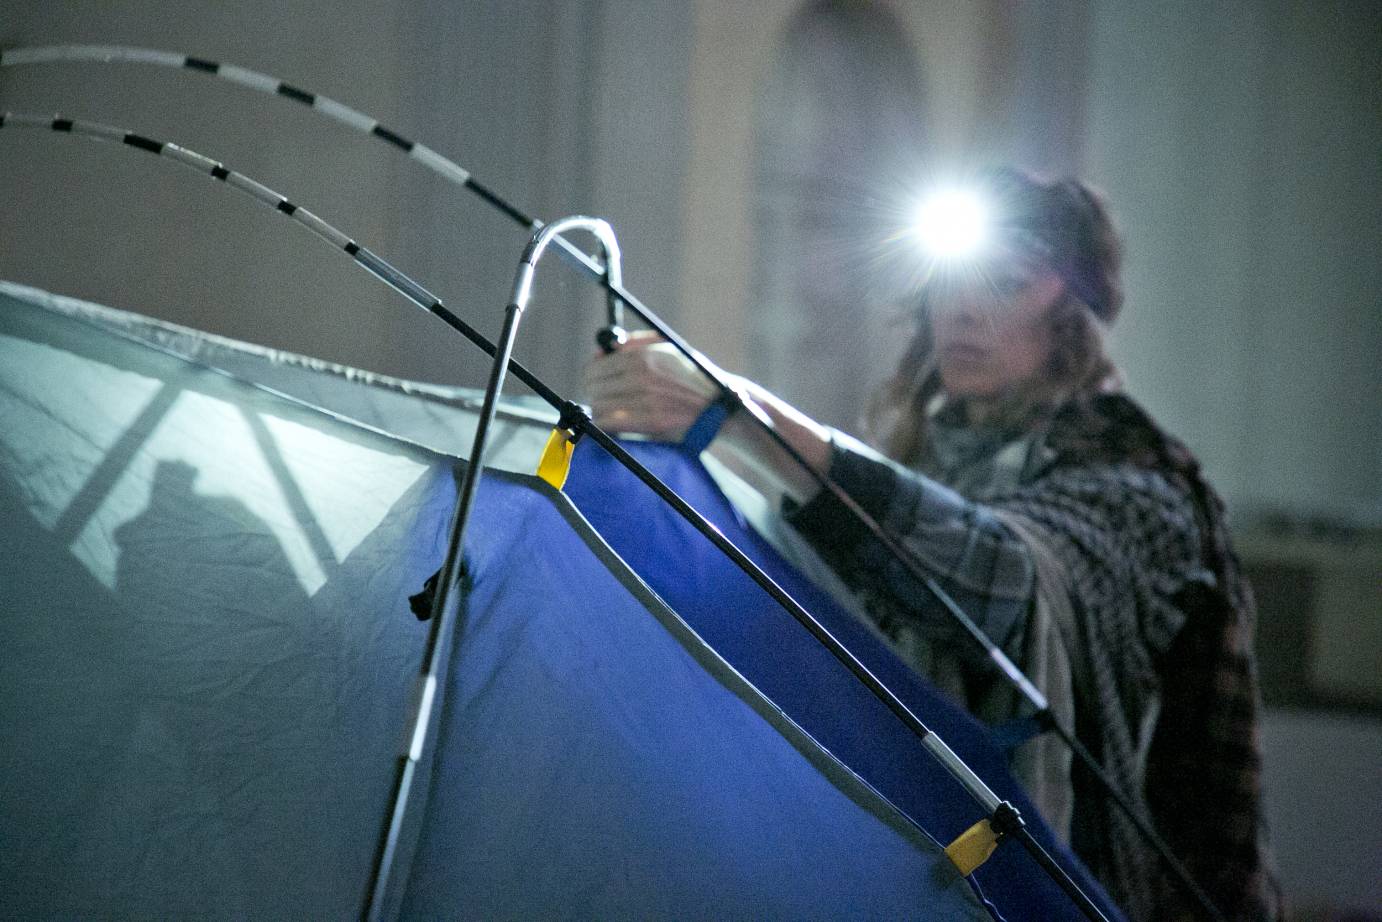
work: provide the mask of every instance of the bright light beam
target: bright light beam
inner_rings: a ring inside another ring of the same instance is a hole
[[[922,201],[916,210],[913,231],[919,244],[927,255],[937,260],[954,261],[974,257],[987,241],[989,228],[989,211],[985,203],[974,193],[961,189],[947,189],[936,192]]]

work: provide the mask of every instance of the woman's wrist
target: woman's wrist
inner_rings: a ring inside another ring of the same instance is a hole
[[[820,490],[816,476],[806,470],[781,447],[757,420],[751,418],[756,407],[772,422],[773,427],[818,476],[828,476],[832,455],[831,430],[814,421],[758,385],[740,378],[730,382],[746,401],[752,401],[755,407],[733,413],[724,424],[720,437],[722,444],[740,460],[774,481],[797,502],[806,502]]]

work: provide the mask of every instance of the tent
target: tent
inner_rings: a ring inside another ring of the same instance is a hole
[[[232,342],[10,284],[0,285],[0,644],[0,876],[0,914],[9,917],[337,917],[358,914],[388,803],[407,701],[425,634],[406,602],[440,562],[475,395],[393,381]],[[494,475],[484,478],[465,550],[468,579],[435,764],[399,909],[405,917],[988,918],[975,884],[957,876],[933,837],[955,831],[884,786],[810,726],[810,710],[757,686],[772,679],[723,656],[698,612],[689,626],[667,586],[648,587],[567,497],[528,475],[551,418],[512,400],[504,408]],[[577,467],[578,495],[621,489],[593,463]],[[926,757],[902,748],[898,763],[915,766]]]

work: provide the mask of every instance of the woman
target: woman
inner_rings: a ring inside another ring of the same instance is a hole
[[[1233,919],[1272,918],[1279,902],[1267,871],[1259,802],[1255,672],[1251,654],[1253,604],[1224,530],[1222,506],[1185,447],[1164,433],[1123,393],[1103,348],[1102,333],[1121,308],[1118,242],[1102,203],[1077,181],[1045,183],[1014,170],[986,174],[986,192],[1006,216],[993,255],[961,276],[938,274],[926,285],[916,337],[868,413],[869,437],[889,458],[811,420],[749,381],[738,383],[817,472],[827,475],[903,541],[918,560],[1066,711],[1082,741],[1158,830],[1219,907]],[[929,596],[841,506],[741,413],[725,422],[715,446],[774,479],[786,493],[786,516],[854,590],[877,625],[914,666],[955,691],[982,717],[998,716],[1012,697],[971,652]],[[1048,744],[1035,763],[1020,767],[1039,805],[1134,919],[1198,917],[1133,827],[1077,764],[1072,770]],[[599,425],[678,441],[715,392],[685,361],[656,339],[642,334],[588,369],[587,384]]]

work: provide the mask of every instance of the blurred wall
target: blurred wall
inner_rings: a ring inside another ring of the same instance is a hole
[[[1128,245],[1128,308],[1114,339],[1132,389],[1196,449],[1220,489],[1242,509],[1281,508],[1334,516],[1359,524],[1382,525],[1382,161],[1382,5],[1357,2],[1176,3],[1097,5],[1091,15],[1087,173],[1107,189],[1122,218]]]
[[[1133,393],[1197,451],[1231,506],[1243,512],[1283,510],[1382,524],[1382,302],[1382,180],[1378,154],[1382,149],[1382,6],[1362,3],[1142,4],[1062,0],[1039,4],[893,4],[918,52],[934,164],[1010,160],[1044,172],[1082,174],[1107,193],[1127,241],[1127,305],[1112,342]],[[754,276],[766,268],[753,265],[754,93],[775,60],[785,22],[804,3],[700,4],[690,86],[692,152],[685,192],[683,289],[686,332],[722,363],[743,371]]]

